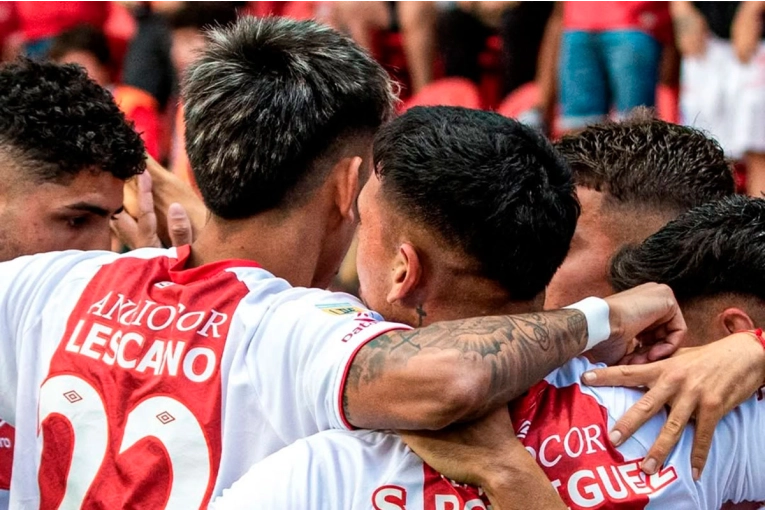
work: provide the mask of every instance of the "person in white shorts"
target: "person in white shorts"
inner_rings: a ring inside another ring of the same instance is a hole
[[[755,396],[724,418],[716,430],[707,468],[700,477],[691,468],[692,427],[687,428],[666,463],[649,476],[641,473],[641,461],[664,424],[664,410],[633,437],[614,446],[608,438],[608,427],[644,394],[640,391],[620,388],[593,388],[581,384],[582,376],[600,365],[579,357],[562,366],[509,405],[473,425],[456,427],[450,432],[405,433],[329,431],[299,441],[259,463],[210,507],[216,509],[278,508],[288,510],[327,510],[331,509],[440,510],[532,508],[536,501],[533,491],[498,503],[495,487],[487,495],[480,488],[453,482],[448,477],[496,485],[496,472],[511,471],[516,457],[504,458],[517,436],[571,509],[602,508],[638,508],[719,509],[723,501],[759,500],[765,496],[765,401]],[[359,256],[360,274],[367,301],[402,321],[456,319],[478,306],[490,314],[502,310],[528,310],[541,307],[544,287],[554,272],[528,256],[533,253],[564,254],[572,233],[554,244],[549,239],[562,234],[557,218],[566,200],[552,190],[572,187],[570,176],[552,174],[535,165],[524,165],[529,159],[517,126],[510,120],[491,119],[493,114],[438,107],[411,110],[381,130],[375,142],[376,173],[360,196],[361,239],[378,249]],[[704,206],[681,217],[669,240],[660,233],[646,241],[651,250],[628,260],[624,275],[648,271],[639,283],[661,278],[649,270],[654,259],[670,261],[681,252],[679,265],[660,265],[683,276],[697,249],[704,255],[696,261],[704,273],[688,277],[687,283],[703,286],[722,271],[745,285],[744,275],[759,283],[762,264],[726,266],[733,254],[749,250],[751,261],[759,263],[765,248],[765,202],[740,197],[720,205]],[[750,332],[721,341],[718,352],[735,351],[737,357],[754,357],[760,370],[740,377],[750,396],[765,380],[765,346]],[[723,321],[709,308],[700,309],[694,333],[709,342],[757,324]],[[498,268],[489,248],[522,236],[531,227],[537,237],[507,254]],[[762,316],[763,303],[746,292],[730,304],[736,306],[749,299],[752,318]],[[432,181],[432,168],[443,168],[458,181]],[[394,222],[398,236],[387,238],[385,227]],[[743,320],[743,313],[726,313],[727,318]],[[427,204],[428,215],[418,215],[421,203]],[[513,274],[521,268],[527,278],[520,279]]]
[[[680,107],[683,123],[706,130],[719,140],[729,157],[743,160],[746,165],[746,188],[749,195],[758,196],[765,190],[765,44],[762,30],[763,6],[762,2],[671,2],[678,46],[682,54]]]
[[[0,415],[17,428],[11,496],[11,508],[201,508],[242,475],[251,464],[295,441],[325,429],[350,427],[436,429],[504,405],[558,365],[595,345],[611,361],[624,355],[628,341],[644,329],[654,333],[656,356],[673,353],[686,328],[668,287],[653,285],[605,300],[593,299],[575,308],[532,315],[482,317],[415,328],[384,320],[352,296],[323,291],[339,266],[356,228],[358,192],[371,172],[365,161],[376,129],[392,115],[395,98],[387,73],[352,41],[314,22],[272,18],[242,18],[235,25],[210,32],[210,45],[191,68],[183,91],[188,154],[211,218],[191,247],[137,250],[122,256],[106,252],[56,252],[0,262]],[[527,358],[538,364],[536,370],[518,370]],[[542,155],[539,165],[556,164]]]

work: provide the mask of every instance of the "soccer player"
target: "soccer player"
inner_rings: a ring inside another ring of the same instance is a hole
[[[580,384],[580,376],[594,365],[579,357],[554,372],[520,398],[472,426],[447,433],[406,433],[403,439],[391,432],[329,431],[301,440],[257,464],[213,505],[214,509],[255,508],[429,510],[485,508],[497,498],[494,488],[489,493],[445,479],[434,467],[463,481],[491,482],[498,469],[512,470],[501,457],[514,432],[545,471],[569,508],[720,508],[722,501],[765,498],[765,437],[759,433],[765,426],[765,402],[751,399],[721,422],[712,448],[710,465],[697,485],[691,469],[690,454],[693,431],[689,427],[666,465],[650,476],[641,475],[640,461],[667,417],[662,412],[634,437],[615,447],[607,437],[608,425],[643,394],[637,390],[618,388],[589,388]],[[414,109],[381,129],[375,143],[375,173],[362,192],[359,203],[361,244],[368,248],[359,252],[360,278],[368,303],[403,322],[450,320],[469,314],[539,310],[545,286],[566,251],[574,224],[573,183],[567,169],[544,141],[516,122],[490,113],[448,108]],[[765,382],[765,348],[750,334],[738,352],[757,358],[759,369],[747,383],[752,389]],[[765,224],[760,220],[729,247],[753,255],[764,247],[742,243],[753,236],[765,239]],[[672,243],[693,259],[693,248],[706,241],[710,253],[717,253],[720,243],[690,235],[688,242]],[[669,261],[673,255],[666,242],[655,242],[656,256]],[[758,203],[757,210],[736,221],[742,223],[765,216],[765,202]],[[516,501],[517,508],[526,508],[535,496],[528,493],[527,500]],[[435,464],[426,465],[406,444]],[[435,168],[451,178],[432,179]],[[642,282],[662,275],[648,272]],[[521,246],[512,242],[521,237],[529,241]],[[650,256],[637,268],[650,267]],[[494,247],[507,256],[497,258]],[[677,265],[680,276],[686,265]]]
[[[392,113],[395,98],[386,72],[350,40],[319,24],[275,18],[242,18],[232,27],[211,31],[209,47],[190,70],[183,92],[188,151],[197,182],[212,217],[191,247],[139,250],[123,256],[101,252],[67,252],[16,259],[0,266],[0,414],[16,426],[18,449],[40,455],[15,455],[11,505],[199,508],[241,476],[254,462],[299,439],[325,429],[351,427],[436,429],[503,405],[564,361],[595,345],[613,359],[625,354],[627,341],[646,328],[657,334],[656,356],[670,354],[685,329],[668,287],[656,286],[546,314],[484,317],[430,325],[413,331],[403,324],[385,322],[350,296],[323,291],[339,265],[355,229],[358,192],[370,173],[361,160],[369,154],[373,134]]]
[[[572,168],[582,210],[568,255],[547,289],[545,308],[554,309],[591,295],[604,296],[614,293],[608,278],[609,260],[623,245],[639,243],[683,212],[707,202],[732,195],[735,189],[732,171],[719,144],[698,130],[653,119],[648,111],[638,110],[630,119],[617,123],[612,122],[591,126],[580,133],[564,137],[555,145]]]
[[[65,249],[110,249],[109,220],[122,209],[123,182],[144,169],[144,147],[139,137],[127,122],[107,91],[90,80],[82,68],[22,60],[0,66],[0,211],[0,261],[6,261],[22,255]],[[11,426],[0,419],[0,508],[6,508],[10,483],[14,436]]]

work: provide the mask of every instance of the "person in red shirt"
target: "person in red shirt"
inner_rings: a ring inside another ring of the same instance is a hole
[[[562,112],[561,127],[567,131],[573,131],[604,120],[612,110],[620,118],[637,106],[654,107],[662,52],[662,42],[669,40],[671,31],[668,2],[631,1],[627,2],[564,2],[562,7],[563,29],[559,57],[559,100]]]

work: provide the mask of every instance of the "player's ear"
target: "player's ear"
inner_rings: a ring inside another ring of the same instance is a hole
[[[362,157],[342,158],[335,166],[333,170],[336,185],[335,202],[337,209],[341,217],[346,220],[355,221],[356,217],[356,210],[355,205],[360,188],[360,169],[362,162]]]
[[[413,295],[418,288],[422,274],[422,265],[416,249],[409,243],[406,242],[400,245],[397,253],[394,259],[391,277],[391,285],[390,290],[386,298],[389,303],[410,301]]]
[[[738,332],[755,329],[754,323],[750,316],[744,311],[738,308],[732,307],[726,309],[718,315],[718,322],[722,328],[725,336]]]

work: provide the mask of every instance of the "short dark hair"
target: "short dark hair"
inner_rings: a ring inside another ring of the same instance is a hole
[[[699,130],[690,127],[673,124],[653,118],[647,109],[638,109],[631,117],[621,122],[608,122],[591,126],[576,134],[564,137],[555,145],[571,167],[577,185],[606,193],[618,203],[633,205],[676,214],[710,201],[732,195],[736,191],[732,169],[719,144]]]
[[[49,57],[54,60],[60,60],[68,53],[75,51],[83,51],[92,54],[100,64],[107,67],[111,66],[111,55],[108,41],[104,33],[100,30],[92,26],[83,24],[61,33],[54,38],[49,53]]]
[[[195,177],[206,204],[213,214],[226,219],[245,218],[271,209],[289,207],[318,187],[334,164],[326,159],[344,143],[360,135],[370,135],[392,115],[395,98],[389,76],[369,54],[350,39],[328,27],[312,21],[298,21],[276,17],[260,18],[244,17],[231,27],[211,30],[209,46],[187,75],[183,96],[187,151]]]
[[[579,214],[579,207],[570,170],[548,141],[531,128],[495,113],[456,107],[418,107],[410,110],[380,129],[374,142],[374,164],[382,186],[382,196],[408,217],[436,231],[446,242],[458,247],[479,264],[482,275],[497,281],[517,300],[528,300],[542,292],[566,256]]]
[[[679,300],[684,300],[724,293],[749,294],[765,300],[765,200],[737,195],[703,205],[681,215],[639,245],[623,248],[612,260],[610,273],[612,284],[617,292],[648,282],[664,283],[670,286]]]
[[[182,3],[180,8],[170,13],[167,18],[168,24],[172,30],[177,30],[189,28],[201,31],[206,28],[212,26],[224,26],[236,21],[238,14],[238,9],[244,7],[247,2],[229,2],[223,1],[219,2],[209,1],[187,1]]]
[[[123,180],[142,172],[145,168],[144,144],[115,103],[110,93],[90,79],[82,67],[21,59],[14,62],[0,65],[0,150],[6,153],[36,180],[64,180],[86,169],[96,169],[110,173]]]

